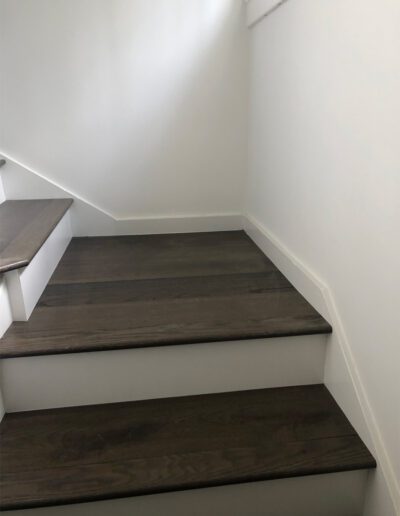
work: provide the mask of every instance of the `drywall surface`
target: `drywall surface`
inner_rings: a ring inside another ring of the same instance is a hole
[[[266,227],[310,269],[328,285],[335,299],[357,368],[391,464],[395,497],[399,495],[400,467],[400,422],[399,399],[400,329],[398,322],[400,299],[400,201],[400,149],[398,142],[400,131],[400,31],[400,3],[394,0],[378,3],[372,0],[336,1],[305,0],[288,1],[252,28],[250,47],[250,166],[245,210],[255,220]]]
[[[10,325],[12,321],[12,314],[11,309],[5,277],[4,275],[0,275],[0,338],[2,337]]]
[[[7,154],[7,163],[3,170],[3,181],[4,191],[8,199],[47,198],[72,198],[74,202],[70,210],[73,236],[101,236],[112,235],[176,233],[214,231],[226,231],[242,229],[242,217],[240,213],[209,214],[189,217],[185,216],[139,217],[128,219],[117,219],[72,191],[61,187],[57,184],[47,179],[38,172],[15,160]]]
[[[74,192],[116,218],[199,216],[240,212],[246,157],[247,129],[247,34],[243,1],[237,0],[113,0],[0,0],[0,149],[67,190]]]
[[[5,195],[3,185],[1,173],[0,171],[0,204],[5,201]]]
[[[274,9],[278,7],[282,2],[287,0],[245,0],[248,2],[247,11],[247,22],[248,26],[251,26],[269,13]]]

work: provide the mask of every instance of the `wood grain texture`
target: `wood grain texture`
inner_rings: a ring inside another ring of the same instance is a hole
[[[6,201],[0,205],[0,273],[27,266],[42,246],[50,234],[72,204],[72,199],[47,199],[43,200],[12,200]]]
[[[127,280],[173,278],[208,276],[227,274],[264,272],[276,269],[272,262],[254,244],[243,231],[133,236],[77,238],[73,239],[63,259],[52,278],[51,283],[67,284]]]
[[[6,415],[0,426],[1,440],[1,509],[12,509],[55,505],[254,481],[375,467],[375,461],[325,387],[317,385],[196,396],[11,414]]]
[[[330,333],[331,327],[294,288],[243,232],[215,233],[137,237],[87,238],[73,240],[28,322],[15,322],[0,342],[0,358],[145,347],[323,333]]]

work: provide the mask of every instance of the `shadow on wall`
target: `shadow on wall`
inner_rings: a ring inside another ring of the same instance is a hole
[[[246,33],[242,1],[236,0],[158,0],[156,4],[147,0],[37,0],[37,2],[2,0],[2,31],[4,42],[0,63],[4,73],[1,113],[2,149],[50,179],[80,194],[119,218],[240,212],[243,176],[246,165]]]

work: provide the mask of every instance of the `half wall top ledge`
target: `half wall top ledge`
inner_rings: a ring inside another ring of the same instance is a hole
[[[0,274],[29,265],[32,260],[72,204],[73,199],[35,199],[33,200],[8,200],[1,204],[0,209]]]
[[[245,0],[247,4],[247,24],[249,28],[250,28],[281,5],[289,0]]]

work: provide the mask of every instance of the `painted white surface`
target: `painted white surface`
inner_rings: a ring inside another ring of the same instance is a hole
[[[175,217],[147,217],[128,219],[117,219],[99,207],[94,205],[71,190],[67,190],[43,177],[40,173],[26,166],[7,155],[7,164],[4,168],[4,187],[8,199],[43,198],[73,198],[74,202],[70,210],[73,236],[98,236],[111,235],[177,233],[184,232],[225,231],[242,229],[242,217],[240,213],[211,214],[193,217],[189,216]]]
[[[323,378],[326,337],[321,335],[312,336],[290,337],[161,347],[7,359],[1,362],[1,387],[8,412],[147,399],[252,389],[322,383]]]
[[[3,400],[1,390],[0,393],[0,422],[1,422],[5,414],[5,408]]]
[[[9,301],[7,288],[4,277],[0,275],[0,338],[1,338],[10,325],[12,321],[12,316],[11,309]],[[5,408],[2,396],[1,387],[1,371],[0,374],[0,422],[5,412]]]
[[[249,215],[244,224],[246,232],[254,242],[273,262],[276,266],[295,287],[325,318],[333,327],[333,333],[327,336],[327,345],[324,369],[324,382],[331,391],[345,413],[366,443],[373,451],[373,445],[367,423],[361,407],[362,401],[358,392],[362,390],[357,369],[351,354],[351,350],[335,307],[330,290],[324,282],[319,278],[269,231]]]
[[[355,516],[361,516],[367,472],[362,471],[340,473],[283,479],[177,492],[90,503],[13,512],[14,516],[108,516],[112,514],[116,516],[153,516],[157,515],[170,516]]]
[[[11,307],[12,316],[12,320],[26,321],[28,318],[25,304],[23,291],[21,285],[20,277],[20,273],[17,269],[4,274],[6,288],[7,288],[9,302]]]
[[[388,487],[381,468],[379,468],[374,471],[370,471],[368,477],[366,488],[366,497],[362,516],[398,516],[399,512],[397,512],[391,500],[390,494],[388,491]]]
[[[319,313],[331,324],[331,317],[325,300],[324,293],[326,286],[319,280],[298,259],[264,226],[249,215],[243,218],[243,225],[247,234],[264,253],[290,281],[296,288]]]
[[[247,0],[248,3],[247,8],[247,25],[250,27],[262,19],[262,18],[270,13],[286,0]]]
[[[27,267],[11,271],[5,274],[12,313],[13,320],[18,321],[24,321],[28,320],[39,299],[55,269],[63,255],[72,237],[69,210],[63,217],[54,229],[38,252]]]
[[[1,150],[39,171],[51,180],[89,200],[117,218],[196,216],[236,213],[241,210],[243,179],[246,166],[247,119],[247,35],[244,4],[239,0],[157,0],[156,5],[148,0],[0,0],[0,66],[2,78],[0,88],[0,130]]]
[[[333,325],[333,334],[328,336],[325,360],[324,383],[328,388],[365,443],[378,460],[378,470],[369,476],[368,487],[367,514],[373,516],[379,508],[381,514],[391,516],[394,510],[388,485],[393,485],[395,490],[395,477],[380,430],[370,404],[346,333],[330,288],[319,278],[269,231],[253,218],[249,217],[244,220],[245,231],[302,294]]]
[[[6,199],[4,190],[3,186],[1,170],[0,171],[0,204],[6,200],[4,199]]]
[[[6,283],[4,275],[0,275],[0,336],[1,338],[10,325],[12,321],[12,317],[11,306],[9,300],[8,292]]]
[[[400,132],[400,63],[399,2],[391,0],[381,4],[368,0],[325,2],[306,0],[288,2],[251,30],[250,145],[250,164],[246,210],[251,217],[268,228],[294,255],[328,285],[340,313],[340,319],[363,386],[371,417],[377,424],[376,442],[382,454],[380,460],[394,500],[400,512],[400,413],[398,409],[400,387],[398,369],[400,354],[397,315],[400,299],[398,264],[400,260],[399,222],[400,218],[400,152],[397,139]]]

